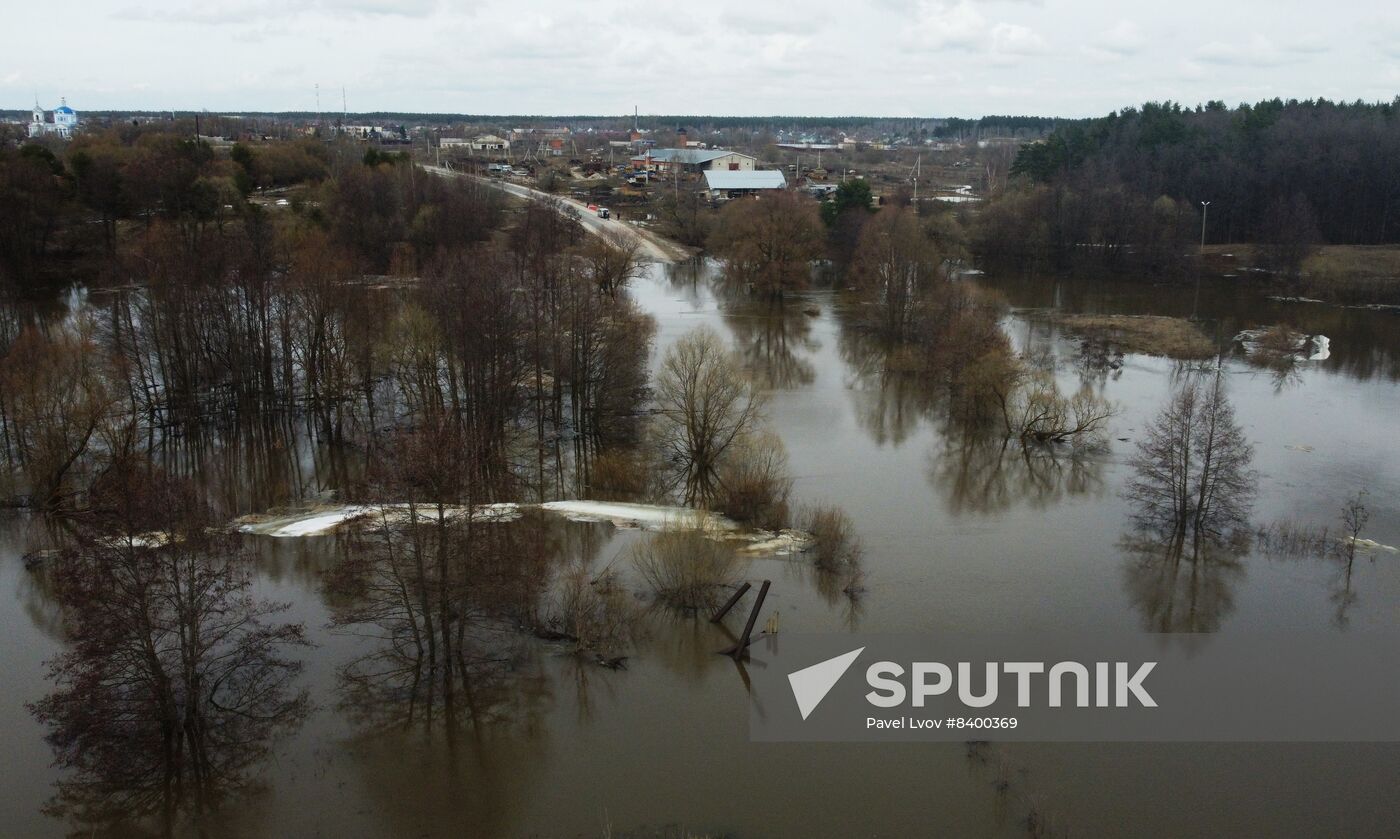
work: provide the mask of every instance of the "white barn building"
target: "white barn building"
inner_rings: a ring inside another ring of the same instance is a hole
[[[723,171],[747,171],[755,169],[756,158],[739,152],[721,149],[662,148],[649,150],[632,158],[634,169],[667,172],[677,168],[683,171],[696,172],[716,170]]]
[[[781,171],[771,170],[706,170],[704,174],[707,189],[712,199],[721,199],[734,198],[760,192],[783,190],[787,186],[785,176]]]

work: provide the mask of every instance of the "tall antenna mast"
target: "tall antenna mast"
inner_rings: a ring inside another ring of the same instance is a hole
[[[322,116],[319,92],[319,83],[315,83],[315,94],[317,118],[317,125],[319,131],[322,121]]]
[[[346,102],[346,91],[344,86],[342,86],[342,129],[348,120],[348,110]]]

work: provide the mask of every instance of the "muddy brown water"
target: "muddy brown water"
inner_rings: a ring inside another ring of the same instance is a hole
[[[374,640],[328,630],[332,608],[321,576],[337,557],[340,535],[259,541],[258,593],[291,603],[290,619],[304,621],[316,646],[299,653],[314,710],[254,768],[255,786],[206,824],[210,836],[649,836],[681,831],[751,837],[872,836],[1022,836],[1030,802],[1072,836],[1392,836],[1400,817],[1400,745],[1081,744],[1007,746],[1013,793],[997,792],[994,769],[959,745],[751,744],[744,673],[714,652],[727,642],[723,632],[702,621],[654,615],[626,670],[605,670],[532,644],[512,679],[488,687],[499,699],[489,717],[381,725],[386,709],[354,707],[336,675]],[[1185,597],[1193,628],[1226,633],[1293,629],[1350,632],[1400,623],[1400,556],[1357,562],[1344,622],[1338,618],[1336,564],[1250,554],[1201,594],[1159,591],[1120,546],[1130,509],[1121,495],[1133,440],[1165,398],[1177,373],[1170,360],[1129,355],[1120,370],[1087,371],[1076,363],[1080,344],[1024,310],[1187,315],[1196,307],[1211,335],[1280,322],[1331,337],[1331,358],[1278,374],[1231,355],[1226,364],[1230,392],[1255,451],[1261,482],[1254,518],[1334,525],[1343,498],[1364,487],[1372,509],[1369,538],[1400,545],[1400,314],[1271,301],[1250,290],[1214,283],[1202,289],[1079,281],[978,278],[1016,307],[1006,325],[1018,347],[1058,361],[1055,374],[1068,386],[1085,379],[1120,406],[1107,452],[1076,460],[1029,459],[971,444],[938,420],[914,385],[880,378],[877,363],[843,332],[835,295],[812,291],[780,310],[720,301],[710,265],[655,267],[632,291],[658,321],[657,352],[696,325],[716,327],[773,385],[768,412],[790,455],[797,502],[833,501],[852,516],[865,547],[868,593],[856,604],[824,592],[802,565],[780,558],[754,559],[749,578],[772,578],[783,631],[922,632],[1064,629],[1119,633],[1165,629],[1161,600]],[[6,640],[0,647],[0,725],[5,745],[0,832],[7,836],[62,836],[79,827],[41,812],[59,777],[43,729],[23,707],[48,692],[44,663],[64,645],[55,606],[19,558],[41,521],[12,515],[0,535],[0,609]],[[300,487],[334,485],[334,458],[310,450],[293,452]],[[639,534],[572,522],[599,533],[595,562],[612,560]],[[285,492],[244,486],[228,492],[249,512],[276,502]],[[251,463],[210,480],[261,482],[268,466]]]

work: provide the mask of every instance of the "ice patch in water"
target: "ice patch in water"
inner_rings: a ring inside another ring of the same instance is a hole
[[[238,521],[238,532],[281,538],[289,538],[322,535],[329,532],[347,521],[375,512],[375,507],[356,505],[325,509],[262,519],[258,517],[245,517]]]
[[[1354,545],[1358,550],[1374,552],[1400,553],[1400,548],[1380,543],[1374,540],[1364,538],[1354,539]],[[1353,541],[1349,536],[1343,539],[1343,543],[1352,543]]]
[[[1311,352],[1307,359],[1311,361],[1319,361],[1328,359],[1330,356],[1330,339],[1324,335],[1316,335],[1311,337]]]
[[[765,531],[759,531],[754,534],[755,540],[739,550],[741,554],[764,554],[787,555],[802,553],[810,549],[815,543],[815,539],[808,533],[793,529],[785,529],[775,534]]]
[[[700,530],[717,539],[745,542],[739,552],[750,555],[799,553],[809,549],[813,541],[811,535],[797,530],[784,530],[776,533],[762,530],[745,530],[733,521],[719,514],[684,507],[580,500],[563,500],[534,505],[507,502],[479,505],[472,509],[475,519],[490,522],[512,521],[521,518],[524,510],[534,508],[575,521],[597,523],[608,522],[618,527],[648,530]],[[410,505],[405,502],[381,505],[348,505],[318,508],[299,513],[270,516],[246,516],[234,522],[238,532],[279,538],[292,538],[324,535],[357,519],[383,516],[396,523],[408,519]],[[420,521],[430,520],[438,515],[436,505],[419,504],[413,506]],[[445,507],[448,519],[460,519],[468,512],[466,506]]]
[[[563,515],[571,520],[595,522],[609,521],[620,526],[627,526],[650,530],[671,529],[701,529],[734,530],[738,528],[734,522],[720,515],[684,507],[580,500],[566,500],[542,503],[540,508],[549,512]]]
[[[1270,329],[1264,328],[1243,330],[1235,336],[1234,341],[1241,344],[1247,355],[1288,359],[1297,362],[1327,360],[1330,356],[1330,338],[1325,335],[1298,335],[1298,341],[1293,345],[1291,357],[1288,353],[1280,353],[1263,345],[1260,340]]]

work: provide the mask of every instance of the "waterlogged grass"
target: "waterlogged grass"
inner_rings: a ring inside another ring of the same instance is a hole
[[[1214,344],[1198,327],[1185,319],[1162,316],[1056,314],[1053,319],[1069,332],[1088,338],[1104,341],[1125,353],[1136,353],[1191,360],[1212,357],[1216,351]]]
[[[1259,260],[1253,246],[1245,244],[1210,245],[1205,250],[1209,270],[1233,277],[1245,277],[1271,285],[1281,294],[1347,305],[1400,305],[1400,246],[1327,245],[1318,248],[1303,262],[1300,277],[1288,278],[1259,270]]]
[[[1304,262],[1300,291],[1304,294],[1333,302],[1362,304],[1367,303],[1400,304],[1400,246],[1324,246]]]

